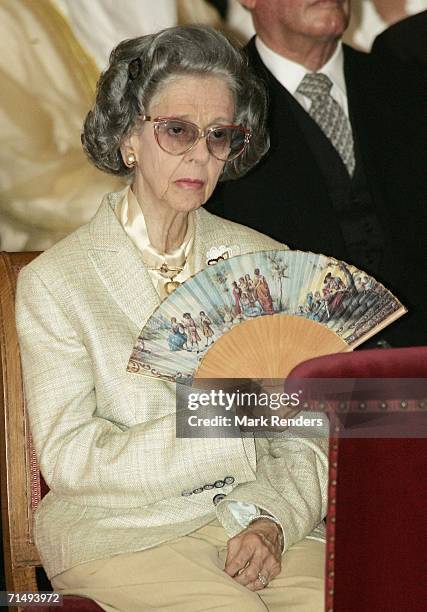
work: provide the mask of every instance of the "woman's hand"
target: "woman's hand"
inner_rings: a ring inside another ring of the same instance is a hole
[[[270,581],[280,573],[281,569],[282,543],[282,534],[281,527],[268,519],[258,519],[241,532],[228,541],[228,551],[225,566],[225,572],[250,590],[255,591],[265,588]]]

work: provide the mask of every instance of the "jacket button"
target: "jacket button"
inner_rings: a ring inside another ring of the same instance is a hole
[[[217,480],[214,484],[214,485],[216,488],[220,488],[224,487],[225,483],[223,480]]]
[[[190,496],[194,493],[193,492],[189,490],[186,490],[182,491],[181,495],[184,496]]]
[[[193,491],[194,494],[197,494],[203,492],[203,487],[198,487],[200,488],[195,488]]]
[[[235,482],[235,478],[231,476],[228,476],[224,478],[224,480],[225,484],[229,485],[234,483]]]
[[[224,494],[218,494],[213,497],[213,504],[216,506],[220,501],[226,497]]]

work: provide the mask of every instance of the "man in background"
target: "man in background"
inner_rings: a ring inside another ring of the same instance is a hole
[[[225,184],[215,193],[208,207],[212,212],[257,229],[294,248],[327,254],[351,263],[372,275],[397,295],[409,310],[408,314],[380,335],[380,341],[395,345],[427,344],[426,282],[421,282],[419,272],[425,264],[426,191],[425,170],[426,148],[425,113],[422,107],[423,84],[418,73],[396,64],[381,61],[342,44],[341,39],[350,18],[350,0],[241,0],[241,4],[251,11],[257,36],[247,46],[249,61],[266,83],[270,99],[269,124],[271,143],[270,151],[254,170],[238,181]]]

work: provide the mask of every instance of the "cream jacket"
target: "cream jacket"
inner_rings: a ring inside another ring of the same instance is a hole
[[[19,277],[17,297],[17,325],[20,342],[27,405],[34,442],[44,477],[51,491],[42,501],[35,515],[35,540],[49,578],[85,561],[148,548],[189,533],[207,524],[217,516],[231,537],[242,529],[227,507],[230,500],[251,502],[277,516],[284,528],[285,549],[313,532],[326,513],[327,467],[326,442],[309,439],[177,439],[175,435],[175,385],[126,372],[126,366],[137,335],[160,301],[139,254],[113,212],[123,193],[113,193],[106,196],[93,220],[60,242],[23,269]],[[196,213],[193,255],[195,270],[205,268],[208,251],[218,245],[232,246],[233,254],[285,247],[260,233],[219,218],[200,208]],[[227,495],[219,505],[213,506],[214,489],[185,498],[181,492],[221,479],[232,475],[236,481],[220,490]]]

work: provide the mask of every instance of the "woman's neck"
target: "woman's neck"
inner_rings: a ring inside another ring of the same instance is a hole
[[[188,222],[188,212],[179,212],[170,210],[160,206],[151,204],[148,199],[143,199],[132,186],[132,191],[143,213],[149,239],[151,246],[155,248],[159,253],[169,253],[180,247],[184,241],[187,230]]]

